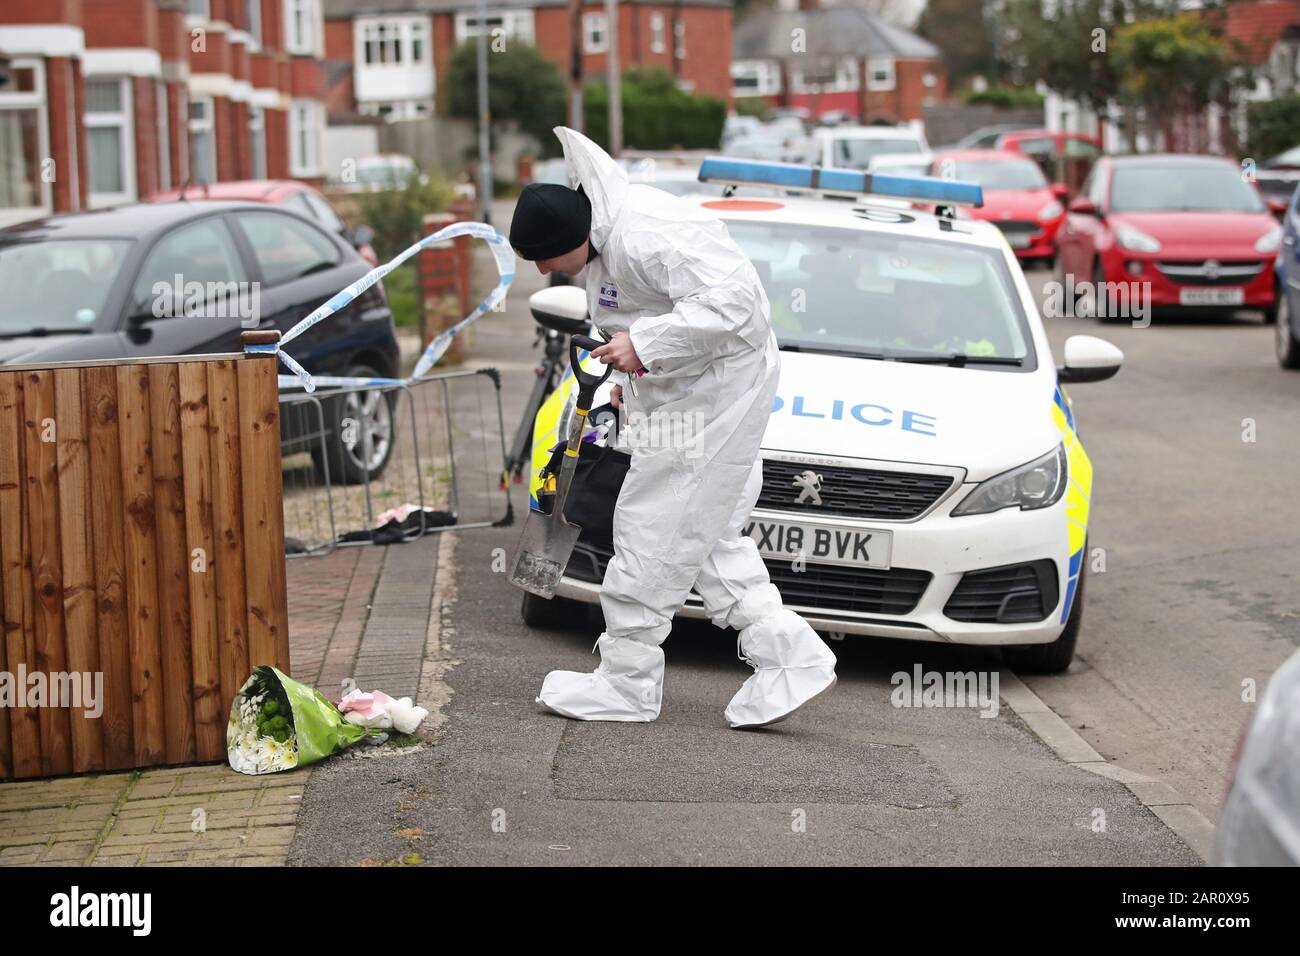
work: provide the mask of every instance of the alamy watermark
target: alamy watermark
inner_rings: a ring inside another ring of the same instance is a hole
[[[1067,273],[1064,282],[1054,280],[1045,283],[1044,290],[1043,314],[1045,318],[1107,318],[1130,319],[1134,328],[1145,328],[1151,324],[1151,283],[1146,281],[1096,282],[1075,280],[1073,274]]]
[[[103,714],[103,672],[28,672],[24,664],[19,664],[17,672],[0,671],[0,708],[35,708],[39,707],[72,708],[83,710],[86,717],[97,719]]]
[[[238,318],[242,328],[257,328],[261,320],[260,282],[185,281],[183,274],[177,273],[170,282],[163,280],[155,282],[150,290],[154,296],[151,311],[154,318],[196,317],[211,318]]]
[[[968,708],[980,710],[980,718],[997,717],[999,710],[999,671],[938,672],[924,670],[918,662],[911,672],[903,671],[895,672],[889,681],[895,686],[890,695],[891,704],[897,708]]]

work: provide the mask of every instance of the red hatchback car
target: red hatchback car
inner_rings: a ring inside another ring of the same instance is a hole
[[[1002,230],[1018,259],[1051,262],[1055,252],[1055,237],[1067,213],[1064,204],[1067,194],[1066,186],[1050,184],[1036,163],[1022,154],[1007,151],[976,149],[936,153],[931,171],[934,176],[978,183],[984,188],[984,204],[981,208],[961,209],[960,214],[992,222]]]
[[[367,227],[349,228],[325,197],[310,185],[294,180],[252,180],[224,182],[156,193],[147,198],[146,202],[172,202],[184,198],[261,202],[281,206],[306,217],[326,229],[337,234],[356,249],[363,258],[373,266],[379,265],[376,253],[369,243],[372,236]]]
[[[1282,230],[1255,186],[1245,181],[1238,166],[1227,159],[1205,156],[1168,154],[1102,158],[1073,202],[1058,239],[1060,277],[1073,276],[1074,283],[1129,285],[1128,295],[1143,294],[1151,307],[1162,310],[1259,309],[1268,321],[1275,319],[1277,295],[1273,266],[1283,238]]]

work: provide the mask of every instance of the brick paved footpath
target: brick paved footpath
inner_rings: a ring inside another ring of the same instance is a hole
[[[0,783],[0,865],[282,865],[293,834],[296,814],[311,768],[260,777],[241,776],[223,764]],[[352,675],[365,690],[380,689],[394,696],[414,695],[419,680],[439,538],[436,534],[421,541],[384,548],[371,546],[344,548],[323,556],[289,560],[288,574],[292,675],[337,700],[342,679]]]

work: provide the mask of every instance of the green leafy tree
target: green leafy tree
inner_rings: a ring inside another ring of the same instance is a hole
[[[719,144],[726,114],[726,104],[721,100],[685,92],[679,89],[672,74],[660,68],[633,68],[622,76],[623,138],[625,147],[647,150],[716,148]],[[587,135],[602,145],[608,146],[608,90],[604,83],[590,83],[584,89],[584,116]]]
[[[522,131],[532,135],[540,141],[544,153],[554,153],[560,148],[550,130],[564,122],[566,109],[566,85],[559,68],[531,45],[510,39],[502,50],[488,52],[488,97],[491,122],[514,121]],[[448,73],[448,111],[453,116],[478,121],[476,42],[470,41],[454,50]]]
[[[942,52],[949,79],[953,87],[976,75],[996,75],[995,50],[992,36],[985,18],[984,4],[975,0],[929,0],[918,24],[918,33],[937,46]]]
[[[1120,96],[1123,101],[1144,111],[1150,131],[1154,132],[1166,118],[1203,109],[1212,102],[1225,101],[1237,62],[1230,45],[1204,19],[1194,13],[1179,16],[1135,21],[1116,28],[1111,51]]]
[[[1256,160],[1268,159],[1300,143],[1300,95],[1291,95],[1267,101],[1252,103],[1247,107],[1247,117],[1249,136],[1249,151]]]

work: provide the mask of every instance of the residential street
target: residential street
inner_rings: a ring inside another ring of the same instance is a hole
[[[702,623],[680,622],[666,645],[668,668],[663,715],[652,725],[572,722],[545,712],[532,702],[543,675],[552,668],[592,669],[595,624],[559,632],[528,629],[518,617],[519,595],[492,564],[517,541],[518,526],[459,534],[441,632],[450,700],[436,746],[387,762],[384,790],[405,809],[385,816],[362,813],[377,784],[369,760],[339,760],[316,769],[304,801],[290,862],[339,864],[401,855],[415,831],[424,863],[973,863],[1192,864],[1200,858],[1125,786],[1063,760],[1005,702],[994,719],[959,708],[905,709],[890,705],[890,676],[915,667],[944,671],[997,667],[997,654],[932,645],[862,639],[837,642],[840,684],[792,720],[766,731],[729,731],[721,710],[749,671],[735,656],[734,637]],[[1289,623],[1261,597],[1234,611],[1231,596],[1271,559],[1264,547],[1251,554],[1245,502],[1230,506],[1220,546],[1187,540],[1183,553],[1168,550],[1180,538],[1144,526],[1146,479],[1209,498],[1193,481],[1230,489],[1233,476],[1206,476],[1172,427],[1159,453],[1135,447],[1132,390],[1142,387],[1183,406],[1174,421],[1193,423],[1200,442],[1235,440],[1236,421],[1257,407],[1261,435],[1282,434],[1278,411],[1288,379],[1270,368],[1267,329],[1213,324],[1100,331],[1126,348],[1130,364],[1115,382],[1075,388],[1076,410],[1101,480],[1094,547],[1106,547],[1107,571],[1094,577],[1079,660],[1067,676],[1028,682],[1101,756],[1175,787],[1212,820],[1245,705],[1235,704],[1240,677],[1264,678],[1291,646]],[[532,369],[526,299],[541,280],[521,269],[506,314],[489,316],[475,331],[474,360],[504,372],[507,428],[513,427]],[[1235,400],[1216,427],[1206,410],[1216,405],[1194,368],[1231,349],[1254,374],[1258,398]],[[1054,326],[1054,340],[1095,327],[1079,320]],[[1263,441],[1250,449],[1282,462],[1286,452]],[[1232,613],[1243,620],[1230,634],[1210,624]],[[1237,555],[1225,567],[1212,568],[1209,550]],[[1181,368],[1156,365],[1172,354],[1184,356]],[[1281,528],[1265,540],[1276,549],[1286,544]],[[1010,698],[1015,679],[1003,673],[1003,697]],[[1210,699],[1197,722],[1183,716]],[[1188,456],[1179,482],[1171,468]],[[1256,669],[1238,675],[1243,658]]]

